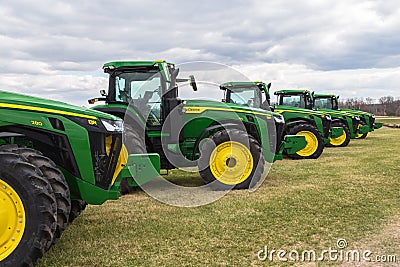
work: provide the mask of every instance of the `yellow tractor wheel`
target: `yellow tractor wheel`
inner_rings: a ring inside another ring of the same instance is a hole
[[[257,140],[246,132],[236,129],[229,129],[217,132],[204,141],[200,149],[201,154],[198,162],[200,174],[205,182],[210,185],[213,189],[220,190],[239,189],[243,189],[251,187],[256,184],[261,178],[264,168],[264,159],[260,145]]]
[[[293,135],[300,135],[305,136],[307,144],[305,148],[293,154],[288,154],[289,157],[295,159],[316,159],[322,154],[324,147],[323,137],[316,127],[310,124],[301,124],[293,126],[289,129],[288,134]]]
[[[57,211],[57,203],[51,186],[40,170],[18,154],[9,152],[0,152],[0,257],[0,265],[11,266],[30,266],[36,264],[51,243],[56,229]]]

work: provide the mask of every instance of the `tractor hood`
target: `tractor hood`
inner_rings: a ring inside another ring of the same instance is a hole
[[[280,105],[276,105],[275,107],[274,105],[274,111],[278,113],[288,112],[303,113],[303,114],[316,115],[322,117],[322,118],[325,117],[325,113],[321,111],[312,110],[296,107]]]
[[[356,115],[352,114],[343,110],[339,110],[323,109],[318,109],[318,111],[321,111],[327,114],[334,116],[346,116],[353,117],[358,115]]]
[[[194,109],[199,110],[197,111],[213,110],[230,111],[234,112],[249,113],[261,115],[276,115],[276,113],[262,109],[254,108],[236,104],[221,102],[205,100],[186,100],[185,109],[189,111],[194,111]]]
[[[60,115],[76,117],[93,118],[91,119],[100,118],[111,120],[117,120],[117,118],[111,115],[90,109],[85,108],[69,104],[63,102],[45,99],[21,94],[8,92],[4,91],[0,91],[0,108],[4,108],[24,110],[29,110],[37,112],[51,113]]]
[[[371,113],[359,110],[348,109],[344,108],[341,108],[338,110],[343,111],[353,114],[358,115],[363,115],[372,116],[373,114]]]

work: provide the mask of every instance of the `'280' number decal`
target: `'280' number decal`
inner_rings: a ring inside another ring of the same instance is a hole
[[[43,123],[39,121],[33,120],[31,122],[32,125],[39,126],[43,126]]]

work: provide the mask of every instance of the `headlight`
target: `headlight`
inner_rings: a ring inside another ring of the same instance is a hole
[[[356,121],[357,120],[360,120],[360,117],[359,116],[355,116]]]
[[[275,123],[280,124],[285,124],[285,122],[284,117],[280,115],[281,116],[274,116],[274,119]]]
[[[331,116],[330,115],[326,115],[325,118],[325,119],[330,120],[331,120]]]
[[[101,119],[101,121],[104,126],[107,130],[107,131],[112,132],[122,132],[123,130],[123,121],[121,120],[115,120]]]
[[[374,118],[375,118],[375,115],[373,113],[371,117]]]

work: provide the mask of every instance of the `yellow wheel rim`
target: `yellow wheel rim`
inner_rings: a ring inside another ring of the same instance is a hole
[[[301,131],[296,134],[296,135],[300,135],[305,136],[306,142],[306,147],[296,153],[300,156],[301,156],[305,157],[313,155],[317,150],[318,148],[318,140],[317,138],[312,132],[308,131]]]
[[[238,142],[232,141],[227,141],[217,146],[213,151],[210,158],[210,168],[211,172],[216,179],[220,182],[224,184],[231,185],[236,185],[241,183],[247,179],[250,175],[253,169],[253,157],[249,149],[244,145]]]
[[[0,262],[6,258],[16,249],[18,245],[21,241],[25,228],[26,219],[25,216],[25,210],[22,202],[19,196],[15,190],[8,184],[4,181],[0,179]]]
[[[344,133],[340,136],[336,138],[330,138],[330,144],[333,146],[339,146],[343,144],[346,140],[347,139],[347,135],[345,131],[342,132]]]

